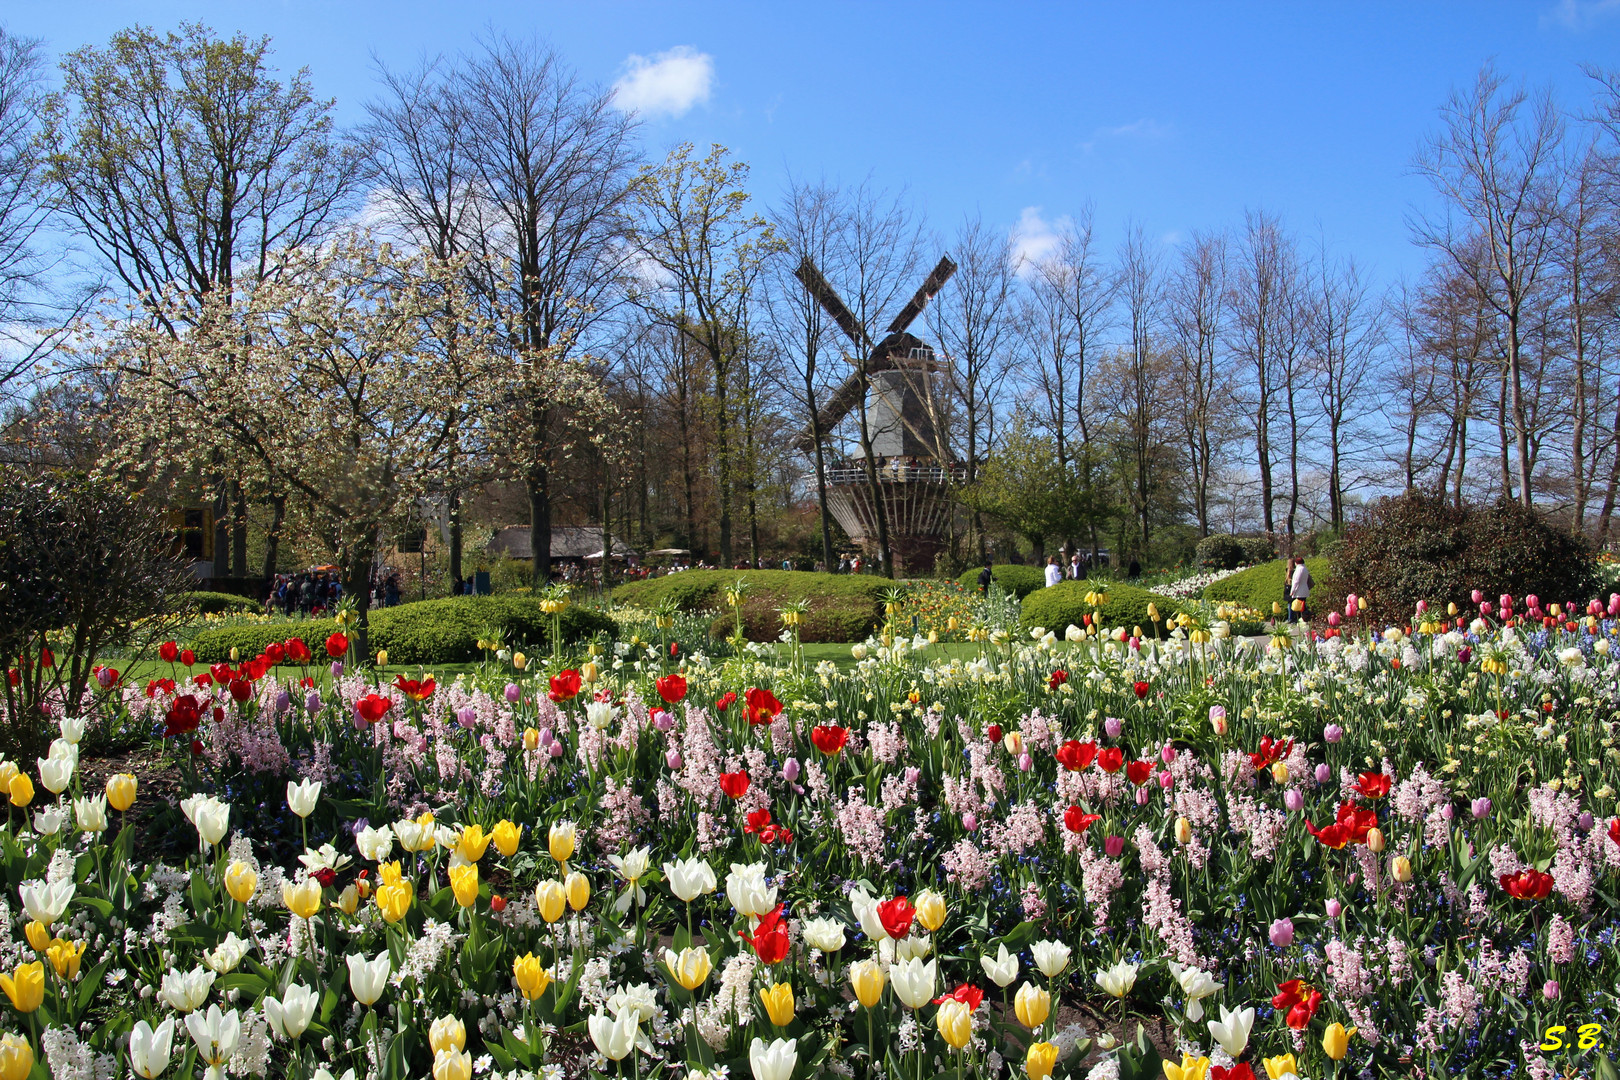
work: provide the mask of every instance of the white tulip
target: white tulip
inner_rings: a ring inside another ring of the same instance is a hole
[[[995,958],[981,954],[980,962],[987,978],[1001,988],[1006,988],[1017,978],[1019,971],[1019,962],[1016,954],[1010,954],[1003,942]]]
[[[1040,642],[1047,633],[1046,627],[1042,626],[1037,626],[1030,629],[1029,633],[1032,640]]]
[[[906,938],[897,940],[894,944],[895,955],[898,960],[909,960],[915,958],[926,958],[931,951],[931,939],[928,935],[910,934]]]
[[[234,1054],[240,1037],[241,1027],[237,1012],[233,1010],[222,1012],[217,1004],[210,1006],[207,1013],[193,1012],[186,1016],[186,1026],[198,1048],[199,1060],[211,1066],[210,1072],[215,1076],[223,1075],[219,1070]]]
[[[79,831],[99,833],[106,830],[108,826],[107,811],[107,802],[105,796],[98,796],[94,798],[74,798],[73,803],[75,820]]]
[[[751,864],[731,864],[731,870],[726,880],[727,898],[738,914],[751,917],[760,917],[774,909],[778,890],[767,884],[765,874],[766,868],[764,863]]]
[[[632,902],[642,907],[647,903],[645,890],[640,884],[640,880],[651,867],[651,849],[645,846],[632,850],[623,856],[613,855],[608,856],[608,861],[614,868],[616,873],[626,884],[626,888],[614,905],[614,910],[622,914],[630,909]]]
[[[1060,942],[1045,940],[1034,943],[1031,947],[1033,958],[1038,969],[1048,978],[1055,978],[1067,967],[1071,953],[1070,947]]]
[[[655,993],[650,984],[627,985],[610,996],[606,1002],[606,1008],[616,1016],[620,1016],[628,1010],[634,1012],[638,1024],[660,1014],[660,1010]]]
[[[620,1061],[634,1050],[639,1023],[639,1012],[635,1010],[625,1010],[615,1017],[611,1017],[600,1011],[593,1013],[587,1020],[588,1033],[599,1052],[612,1061]]]
[[[846,928],[842,922],[831,918],[813,918],[805,920],[802,929],[803,938],[810,946],[823,952],[835,952],[841,949],[846,942]]]
[[[42,785],[54,795],[59,795],[69,786],[75,765],[72,760],[56,757],[49,757],[42,759],[37,759]]]
[[[69,761],[75,768],[79,761],[79,750],[76,744],[62,738],[53,741],[48,751],[47,758]]]
[[[289,781],[287,785],[287,800],[289,808],[297,817],[306,818],[312,814],[317,804],[322,786],[319,781],[306,780],[301,782]]]
[[[1247,1046],[1256,1014],[1253,1006],[1234,1013],[1223,1004],[1220,1009],[1221,1021],[1208,1021],[1207,1026],[1213,1038],[1223,1049],[1235,1059],[1241,1056]]]
[[[888,939],[888,935],[883,926],[877,910],[878,900],[858,888],[849,895],[852,910],[861,926],[862,931],[873,943],[880,943]]]
[[[914,958],[901,962],[897,962],[890,968],[890,979],[896,994],[907,1007],[918,1009],[929,1003],[934,996],[935,985],[936,961],[925,962],[920,958]]]
[[[716,891],[718,884],[713,870],[702,858],[695,857],[663,863],[663,870],[672,892],[680,900],[689,903],[698,897]]]
[[[590,701],[585,707],[585,713],[587,721],[591,727],[599,731],[604,730],[610,726],[613,720],[614,712],[612,705],[607,702]]]
[[[231,806],[209,796],[193,796],[182,802],[182,808],[194,825],[204,845],[218,844],[227,832]]]
[[[48,836],[55,835],[62,827],[66,820],[66,813],[57,806],[49,806],[35,814],[34,821],[35,830],[42,836]]]
[[[59,723],[59,728],[62,740],[76,747],[81,741],[86,730],[86,721],[81,717],[64,717]]]
[[[356,1080],[356,1075],[353,1068],[348,1069],[341,1077],[335,1078],[326,1068],[322,1067],[316,1069],[312,1080]]]
[[[298,984],[293,984],[287,988],[281,1000],[271,997],[264,998],[264,1012],[269,1025],[276,1034],[289,1039],[298,1039],[309,1026],[320,997],[317,992]]]
[[[54,882],[25,882],[20,888],[20,897],[25,910],[30,918],[48,926],[60,919],[75,895],[76,885],[71,879]]]
[[[1099,972],[1094,977],[1097,985],[1112,997],[1123,998],[1134,986],[1139,966],[1121,960],[1109,968]]]
[[[171,967],[163,976],[158,995],[160,999],[180,1013],[189,1013],[200,1008],[205,1001],[216,978],[216,972],[200,965],[185,973]]]
[[[232,932],[215,948],[204,953],[204,959],[210,968],[217,973],[222,975],[231,973],[240,963],[252,946],[253,942],[243,940]]]
[[[380,863],[386,861],[391,853],[393,842],[393,833],[388,827],[378,828],[366,827],[356,834],[357,849],[364,858]]]
[[[391,958],[385,949],[379,953],[375,959],[368,961],[363,954],[352,954],[345,957],[350,973],[350,986],[355,998],[363,1005],[370,1007],[381,997],[391,971]]]
[[[796,1040],[776,1039],[767,1046],[760,1038],[755,1037],[750,1045],[749,1060],[754,1080],[790,1080],[797,1061]]]
[[[1195,966],[1184,967],[1175,961],[1170,961],[1169,970],[1187,996],[1188,1002],[1185,1012],[1190,1021],[1196,1022],[1203,1017],[1204,1012],[1201,1000],[1223,989],[1225,984],[1216,981],[1211,974]]]
[[[175,1025],[174,1018],[169,1017],[153,1029],[145,1020],[136,1023],[130,1034],[129,1053],[130,1065],[135,1074],[147,1080],[154,1080],[166,1070],[170,1062]]]
[[[392,828],[399,840],[400,846],[406,851],[414,852],[423,850],[429,846],[429,839],[433,827],[419,824],[412,820],[401,820],[393,824]]]
[[[1070,642],[1079,642],[1084,640],[1086,635],[1083,629],[1077,625],[1070,623],[1065,632],[1065,639]]]

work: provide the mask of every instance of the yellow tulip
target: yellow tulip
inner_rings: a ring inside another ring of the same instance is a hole
[[[456,851],[470,863],[475,863],[482,857],[490,843],[491,836],[485,833],[481,825],[473,824],[463,828],[457,840]]]
[[[510,857],[516,853],[520,844],[523,831],[523,827],[504,819],[497,823],[492,833],[492,840],[499,853],[504,857]]]
[[[1338,1022],[1334,1022],[1325,1029],[1322,1038],[1322,1044],[1324,1051],[1331,1060],[1340,1061],[1346,1056],[1350,1037],[1354,1035],[1357,1029],[1353,1027],[1348,1029]]]
[[[525,669],[527,664],[527,659],[524,653],[520,652],[515,652],[512,657],[512,661],[514,668],[521,671]]]
[[[4,991],[17,1011],[25,1014],[32,1013],[40,1007],[44,996],[44,967],[41,961],[35,961],[19,965],[11,975],[0,973],[0,990]]]
[[[791,985],[787,983],[779,983],[760,989],[760,996],[770,1022],[780,1028],[792,1022],[795,1006]]]
[[[553,980],[538,959],[530,953],[514,960],[514,978],[525,999],[531,1001],[543,994]]]
[[[1375,853],[1381,853],[1387,844],[1383,833],[1379,828],[1374,827],[1368,830],[1366,841],[1369,850]]]
[[[1393,879],[1397,882],[1405,883],[1412,881],[1413,873],[1409,859],[1402,855],[1397,855],[1390,861],[1390,872]]]
[[[549,924],[555,923],[564,913],[566,894],[562,883],[552,878],[538,884],[534,893],[538,910],[543,920]]]
[[[1026,1070],[1029,1080],[1045,1080],[1050,1077],[1058,1057],[1058,1046],[1049,1042],[1035,1042],[1029,1046],[1026,1056]]]
[[[230,649],[229,658],[232,663],[236,663],[239,662],[239,651],[238,647],[234,646]]]
[[[523,745],[526,750],[532,751],[538,749],[539,745],[539,732],[537,728],[529,727],[524,730],[523,737]]]
[[[936,1025],[943,1039],[955,1050],[962,1050],[970,1041],[972,1033],[971,1013],[966,1003],[948,997],[940,1006],[936,1014]]]
[[[868,959],[852,963],[849,974],[851,984],[857,999],[861,1005],[869,1009],[874,1007],[881,998],[886,980],[886,975],[883,968],[877,961]]]
[[[704,948],[689,947],[676,954],[672,949],[665,949],[664,961],[677,985],[692,992],[706,980],[712,969],[712,961]]]
[[[293,915],[306,919],[312,918],[321,908],[321,886],[314,878],[307,878],[296,884],[284,881],[282,887],[282,896],[284,904]]]
[[[10,801],[14,806],[25,807],[31,803],[35,795],[35,788],[29,776],[23,773],[19,773],[11,779],[8,789]]]
[[[1291,1053],[1263,1059],[1263,1064],[1268,1080],[1280,1080],[1285,1075],[1298,1073],[1298,1069],[1295,1056]]]
[[[1166,1060],[1161,1064],[1167,1080],[1205,1080],[1210,1064],[1210,1059],[1206,1057],[1195,1058],[1184,1052],[1179,1066]]]
[[[449,1050],[435,1054],[431,1072],[432,1080],[471,1080],[473,1073],[473,1062],[469,1052]]]
[[[1272,766],[1270,771],[1274,782],[1279,785],[1287,783],[1289,776],[1289,771],[1287,765],[1281,761],[1276,761]]]
[[[447,1015],[434,1020],[430,1026],[429,1037],[430,1049],[436,1054],[444,1049],[458,1051],[465,1048],[466,1034],[464,1022],[458,1018]]]
[[[25,936],[31,947],[38,953],[44,953],[50,946],[54,939],[49,928],[43,923],[36,920],[29,922],[25,928]]]
[[[914,898],[914,907],[916,919],[930,933],[937,931],[947,916],[947,907],[944,897],[935,890],[925,889]]]
[[[600,673],[598,665],[594,662],[586,662],[580,666],[580,675],[583,682],[588,685],[594,685],[599,679]]]
[[[475,863],[469,863],[461,866],[457,866],[449,868],[449,876],[454,898],[461,907],[471,907],[477,901],[479,890],[479,880],[478,869]]]
[[[359,891],[355,883],[351,883],[342,890],[332,906],[339,910],[346,915],[353,916],[357,911],[360,899]]]
[[[1018,990],[1014,999],[1014,1010],[1019,1023],[1032,1031],[1044,1024],[1050,1013],[1051,998],[1049,992],[1026,981]]]
[[[409,910],[414,896],[414,887],[408,883],[396,882],[389,884],[381,884],[376,891],[376,903],[386,922],[391,924],[399,922]]]
[[[1177,818],[1174,828],[1175,839],[1180,844],[1185,845],[1190,843],[1193,835],[1191,823],[1185,816]]]
[[[69,981],[76,980],[79,976],[82,957],[86,944],[83,940],[71,943],[58,939],[51,944],[47,951],[47,956],[60,978]]]
[[[256,890],[259,877],[250,865],[238,860],[231,863],[224,874],[224,885],[229,895],[239,903],[247,904]]]
[[[379,650],[376,655],[376,667],[381,668],[386,667],[388,662],[388,654],[387,650]]]
[[[126,773],[112,775],[106,782],[105,789],[109,807],[120,813],[126,812],[135,801],[139,784],[134,776]]]
[[[24,1037],[10,1034],[0,1036],[0,1080],[25,1080],[31,1073],[35,1060],[31,1046]]]
[[[588,880],[583,874],[576,871],[570,871],[564,881],[564,887],[570,908],[576,912],[583,910],[589,900],[591,893],[591,888]]]
[[[551,825],[548,834],[548,848],[550,856],[560,864],[565,864],[575,851],[577,830],[573,821],[559,821]]]
[[[379,884],[384,885],[399,885],[403,880],[401,865],[398,859],[387,863],[379,865]]]

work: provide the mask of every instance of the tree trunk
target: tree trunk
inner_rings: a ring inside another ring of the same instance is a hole
[[[228,483],[223,477],[215,481],[212,575],[217,578],[230,578],[230,507],[228,499]]]
[[[551,514],[548,470],[543,466],[536,466],[525,475],[526,492],[528,497],[531,534],[531,550],[533,562],[532,577],[533,588],[540,589],[546,587],[549,581],[551,554]]]
[[[463,577],[463,536],[460,492],[453,490],[448,495],[448,522],[449,542],[448,546],[449,566],[449,574],[452,582],[461,581]]]
[[[266,537],[266,544],[262,575],[267,582],[272,581],[277,573],[279,560],[279,546],[285,519],[287,498],[284,494],[271,497],[272,522]]]
[[[344,570],[344,588],[348,596],[352,597],[355,603],[356,622],[354,628],[354,654],[360,663],[368,662],[373,655],[370,648],[368,615],[371,597],[371,571],[376,541],[374,532],[366,539],[352,546]]]
[[[231,485],[232,505],[232,577],[246,578],[249,572],[247,562],[247,506],[245,493],[240,481],[233,481]]]

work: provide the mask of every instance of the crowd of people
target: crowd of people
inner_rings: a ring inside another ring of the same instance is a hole
[[[292,574],[277,574],[265,602],[266,615],[278,610],[286,617],[291,617],[295,612],[306,616],[315,617],[335,608],[343,594],[343,588],[337,572],[313,570]]]

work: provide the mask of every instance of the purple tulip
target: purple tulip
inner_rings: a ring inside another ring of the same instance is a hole
[[[514,683],[508,683],[505,688],[504,693],[506,700],[510,703],[516,703],[520,700],[521,694],[520,688]]]
[[[907,767],[903,773],[904,781],[909,785],[916,785],[920,779],[920,768],[916,767]]]
[[[675,719],[672,714],[665,710],[660,709],[654,712],[652,717],[652,721],[655,728],[660,731],[665,732],[672,730],[675,725]]]
[[[1122,732],[1123,722],[1120,718],[1109,717],[1105,719],[1104,729],[1108,738],[1118,738]]]
[[[321,707],[321,697],[317,690],[310,689],[306,695],[305,702],[305,707],[308,712],[312,714],[319,711]]]
[[[274,701],[274,710],[277,715],[285,712],[290,707],[291,701],[290,694],[284,689],[277,692]]]
[[[1472,655],[1471,647],[1466,646],[1458,647],[1457,654],[1457,659],[1460,664],[1466,665],[1471,661]]]
[[[457,710],[456,715],[458,722],[463,728],[470,729],[474,728],[477,723],[477,712],[475,708],[471,706],[465,706]]]
[[[1329,723],[1324,730],[1324,739],[1329,743],[1337,743],[1343,738],[1343,730],[1341,726],[1335,723]]]
[[[333,679],[341,678],[344,668],[342,660],[333,660],[330,666],[330,672]]]
[[[1544,983],[1542,990],[1544,998],[1549,1001],[1555,1001],[1559,999],[1560,995],[1560,988],[1559,983],[1555,980],[1549,980]]]
[[[564,750],[563,744],[559,741],[555,741],[550,744],[549,751],[550,757],[557,758],[562,757]]]
[[[1449,821],[1454,819],[1455,813],[1454,808],[1449,802],[1441,808],[1441,815],[1443,819]]]
[[[682,768],[682,758],[678,750],[672,748],[666,751],[666,763],[669,769],[676,772]]]
[[[1490,799],[1484,796],[1473,799],[1471,806],[1471,810],[1474,818],[1482,820],[1489,816],[1492,808],[1492,803]]]
[[[1279,947],[1288,947],[1294,940],[1295,932],[1293,924],[1290,918],[1285,917],[1272,922],[1269,931],[1269,938],[1272,944]]]
[[[783,779],[789,783],[793,783],[797,781],[801,771],[801,767],[799,761],[795,758],[789,758],[784,764],[782,771]]]
[[[1342,903],[1337,899],[1330,899],[1326,901],[1325,908],[1326,914],[1331,918],[1338,918],[1343,909]]]
[[[1176,750],[1172,745],[1166,744],[1162,749],[1160,754],[1161,760],[1165,765],[1173,764],[1177,758],[1178,754]]]
[[[1144,786],[1136,789],[1135,798],[1137,805],[1142,806],[1146,806],[1150,798],[1148,789]]]
[[[1106,854],[1111,857],[1118,857],[1122,855],[1125,847],[1125,839],[1121,836],[1114,835],[1106,837],[1104,845]]]
[[[961,821],[964,828],[971,833],[976,831],[978,823],[976,816],[973,812],[967,811],[962,814]]]
[[[1331,776],[1331,769],[1324,763],[1316,766],[1314,772],[1315,781],[1319,784],[1326,784],[1329,780]]]
[[[1284,799],[1285,807],[1292,812],[1298,812],[1303,809],[1304,803],[1302,794],[1297,788],[1290,788],[1285,792]]]
[[[1589,811],[1581,813],[1577,820],[1578,827],[1583,831],[1590,831],[1593,827],[1595,819]]]

